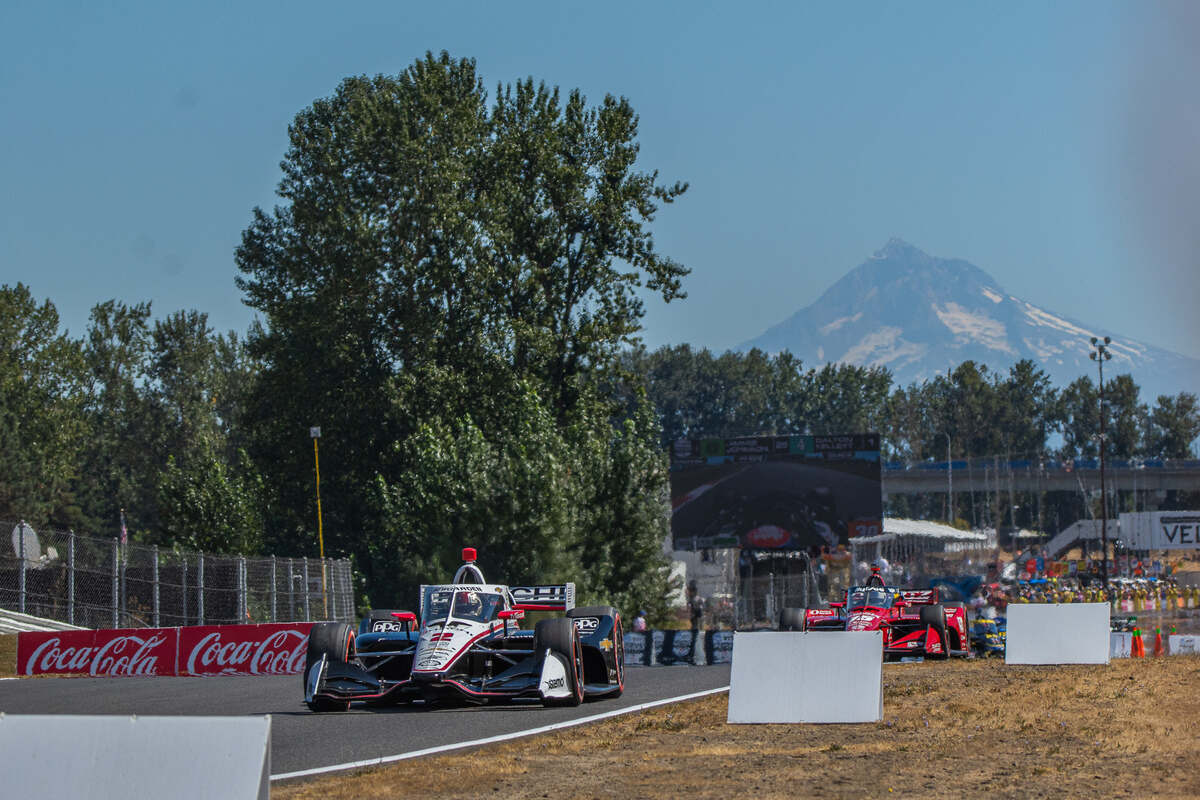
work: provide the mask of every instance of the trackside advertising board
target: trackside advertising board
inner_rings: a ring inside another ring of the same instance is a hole
[[[1200,553],[1200,511],[1155,511],[1155,512],[1120,513],[1120,537],[1127,548],[1137,550],[1191,550]]]
[[[108,677],[175,675],[179,628],[161,629],[132,629],[25,632],[18,634],[17,651],[18,673],[22,675],[57,674],[81,674]]]
[[[1107,603],[1034,604],[1010,604],[1007,609],[1005,664],[1107,664],[1111,655],[1110,608]]]
[[[879,721],[883,715],[882,668],[882,635],[881,631],[837,632],[738,632],[734,634],[727,723],[846,723]]]
[[[78,674],[109,677],[140,676],[181,676],[297,674],[303,669],[308,634],[313,622],[270,624],[133,629],[29,632],[17,635],[17,672],[22,675],[55,674]]]
[[[880,438],[876,433],[830,436],[768,436],[721,439],[678,439],[670,451],[673,549],[682,550],[737,547],[755,550],[798,550],[843,544],[856,535],[870,535],[881,531],[882,512]]]

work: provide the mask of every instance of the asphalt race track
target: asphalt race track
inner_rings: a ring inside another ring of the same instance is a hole
[[[726,664],[702,667],[627,667],[626,690],[620,699],[589,702],[577,708],[543,708],[535,703],[472,707],[423,709],[421,704],[380,709],[353,709],[347,713],[313,714],[303,705],[301,677],[293,676],[244,676],[197,678],[55,678],[0,681],[0,712],[19,714],[272,715],[272,775],[348,762],[360,761],[523,730],[728,685],[731,668]]]

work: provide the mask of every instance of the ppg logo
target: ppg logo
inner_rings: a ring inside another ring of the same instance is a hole
[[[372,626],[372,632],[402,632],[406,629],[403,624],[399,623],[380,620],[382,621],[375,621]]]
[[[586,636],[592,634],[599,628],[600,620],[595,617],[578,617],[573,619],[574,625],[581,636]]]

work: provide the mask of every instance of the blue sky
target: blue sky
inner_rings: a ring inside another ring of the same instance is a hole
[[[627,96],[641,115],[642,167],[693,187],[655,223],[658,248],[694,269],[685,302],[648,304],[647,344],[686,342],[721,349],[739,344],[815,300],[832,283],[896,234],[935,255],[966,258],[990,273],[1010,292],[1064,314],[1200,358],[1198,264],[1200,98],[1190,86],[1200,18],[1187,4],[1083,2],[1029,3],[446,3],[103,4],[7,1],[0,13],[0,100],[4,130],[0,164],[0,283],[23,282],[56,304],[72,333],[82,334],[90,306],[105,299],[151,300],[159,315],[182,307],[206,310],[217,329],[244,329],[251,318],[234,284],[233,251],[255,205],[272,206],[289,119],[350,74],[398,73],[429,49],[475,58],[487,87],[530,75],[599,100],[606,92]]]

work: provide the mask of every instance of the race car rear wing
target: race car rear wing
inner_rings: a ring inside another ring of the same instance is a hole
[[[574,582],[556,585],[520,586],[509,586],[514,602],[514,608],[526,611],[569,611],[575,607],[575,587]]]
[[[928,605],[937,604],[939,594],[937,588],[926,590],[920,590],[902,591],[900,593],[904,602],[910,605]]]

